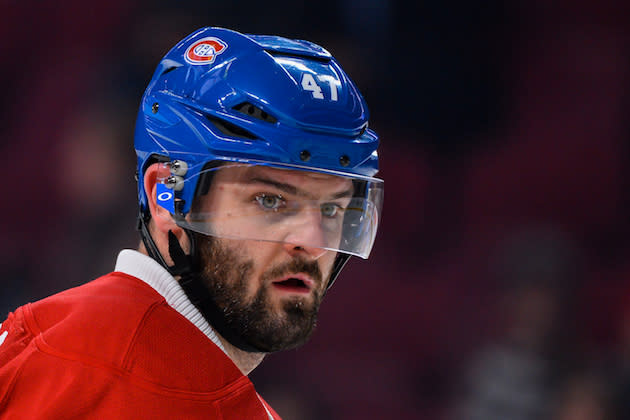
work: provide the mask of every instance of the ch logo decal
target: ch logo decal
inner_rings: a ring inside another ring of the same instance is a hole
[[[212,37],[207,37],[193,43],[193,44],[188,47],[184,55],[187,62],[194,65],[199,65],[210,64],[214,62],[217,55],[221,54],[227,49],[228,44],[218,38]]]

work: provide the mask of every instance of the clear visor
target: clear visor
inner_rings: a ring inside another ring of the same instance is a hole
[[[187,214],[179,214],[177,192],[168,188],[167,177],[162,178],[158,176],[157,203],[173,214],[178,225],[200,233],[222,238],[239,239],[287,243],[307,248],[325,249],[368,258],[375,239],[383,201],[383,181],[375,178],[355,178],[335,173],[325,173],[293,168],[282,168],[265,164],[230,164],[205,170],[197,176],[181,181],[174,189],[182,190],[189,186],[185,183],[197,184],[195,195]]]

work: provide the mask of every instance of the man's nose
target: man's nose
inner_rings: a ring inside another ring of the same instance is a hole
[[[327,246],[326,236],[322,227],[322,216],[319,210],[303,211],[299,218],[299,222],[292,225],[290,230],[284,241],[285,250],[290,254],[294,256],[299,254],[307,256],[315,260],[328,251],[324,248]]]

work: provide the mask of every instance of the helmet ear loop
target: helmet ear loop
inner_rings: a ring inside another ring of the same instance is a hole
[[[141,211],[138,218],[138,225],[137,227],[140,232],[142,240],[149,256],[160,263],[172,276],[188,276],[195,272],[197,256],[196,255],[196,242],[194,237],[188,229],[183,229],[189,239],[190,247],[190,252],[187,256],[172,229],[168,231],[168,237],[169,245],[168,252],[174,265],[169,266],[157,246],[147,226],[148,221],[151,218],[144,216]]]
[[[156,164],[165,164],[159,159],[155,159],[144,174],[142,180],[147,197],[147,208],[141,207],[139,212],[137,228],[140,232],[142,240],[148,255],[158,262],[173,276],[180,275],[187,273],[194,269],[194,259],[186,255],[172,230],[168,229],[169,253],[174,264],[170,267],[155,242],[151,233],[148,227],[149,222],[155,213],[155,217],[166,217],[166,215],[160,215],[159,210],[165,211],[157,204],[151,202],[149,196],[151,195],[157,179],[153,180],[149,179],[149,171],[153,176],[157,177],[161,169],[154,166]],[[191,251],[191,255],[194,255],[195,244],[191,234],[186,229],[182,228],[189,238]],[[177,213],[179,210],[179,206],[175,205]],[[175,220],[171,220],[172,224],[176,225]],[[172,218],[173,214],[167,217]]]
[[[190,276],[196,274],[197,264],[197,250],[195,237],[188,229],[182,228],[189,239],[190,251],[188,256],[184,251],[177,237],[172,230],[168,230],[168,249],[169,255],[173,262],[173,266],[167,268],[171,274],[181,276],[180,282],[188,280]]]
[[[173,266],[168,268],[172,275],[181,275],[180,282],[184,281],[197,273],[198,266],[197,245],[196,237],[190,229],[186,227],[186,221],[185,216],[182,210],[183,201],[176,200],[174,206],[175,213],[172,217],[180,229],[184,232],[188,239],[189,245],[189,254],[185,253],[175,233],[171,230],[168,231],[168,250],[170,258],[173,262]]]
[[[145,215],[143,211],[139,212],[137,228],[140,232],[140,235],[146,250],[149,256],[160,263],[169,273],[173,274],[170,269],[154,241],[150,232],[147,225],[150,219],[150,215]]]

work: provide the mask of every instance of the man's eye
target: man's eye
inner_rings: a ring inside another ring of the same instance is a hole
[[[285,205],[285,200],[281,196],[277,195],[273,195],[259,194],[255,198],[259,205],[266,210],[278,211],[282,207]]]
[[[320,206],[320,209],[322,213],[325,217],[331,218],[336,216],[341,208],[338,204],[334,203],[325,203]]]

